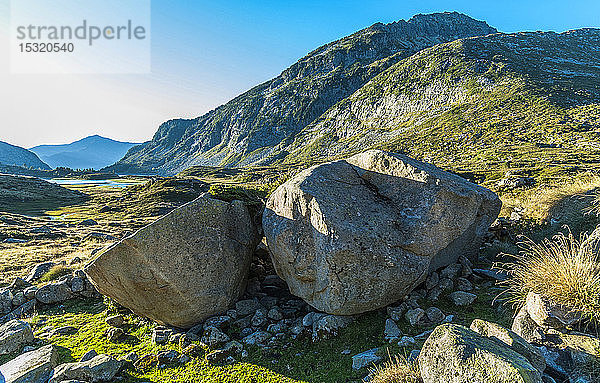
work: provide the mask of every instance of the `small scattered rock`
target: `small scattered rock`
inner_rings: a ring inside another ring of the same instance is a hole
[[[476,300],[477,297],[478,296],[472,293],[461,291],[456,291],[452,293],[449,296],[453,303],[457,306],[467,306],[471,304]]]
[[[425,312],[427,317],[429,321],[435,324],[439,324],[440,323],[444,320],[445,316],[444,314],[439,308],[435,307],[429,307]]]
[[[365,367],[373,365],[381,361],[383,359],[377,354],[379,350],[378,348],[374,348],[363,352],[356,355],[352,357],[352,366],[353,370],[359,370]]]
[[[50,283],[41,287],[36,291],[35,296],[38,301],[45,304],[51,304],[60,303],[73,298],[73,294],[71,288],[66,281],[61,282]]]
[[[111,342],[115,343],[119,341],[124,338],[125,334],[123,330],[123,329],[115,327],[111,327],[106,330],[106,336],[109,342]]]
[[[416,308],[414,309],[408,310],[405,315],[405,319],[408,321],[411,326],[416,326],[424,318],[426,314],[424,310],[421,308]]]
[[[390,319],[386,319],[385,326],[384,334],[384,338],[389,342],[395,341],[396,340],[402,335],[401,331],[398,326],[394,321]]]
[[[43,262],[45,263],[40,263],[35,265],[26,278],[27,283],[28,282],[33,282],[37,281],[44,275],[54,266],[55,266],[55,263],[51,262]]]
[[[120,315],[115,315],[108,317],[105,321],[109,326],[114,327],[122,327],[124,323],[124,319],[123,315],[118,314]]]
[[[247,336],[242,339],[242,342],[247,345],[265,345],[265,344],[272,336],[269,332],[263,331],[257,331],[252,334]]]
[[[205,331],[202,338],[202,342],[212,347],[218,346],[224,344],[230,340],[229,336],[224,333],[219,329],[215,327],[208,327]]]
[[[86,362],[92,359],[98,355],[98,354],[95,350],[91,350],[87,352],[80,358],[79,362]]]

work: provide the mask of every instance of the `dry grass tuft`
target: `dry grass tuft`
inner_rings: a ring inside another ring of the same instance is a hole
[[[537,243],[527,239],[521,243],[522,250],[520,254],[515,256],[516,262],[504,265],[511,277],[506,283],[509,287],[508,291],[519,301],[523,300],[527,293],[532,291],[541,295],[556,303],[570,307],[581,312],[585,317],[596,322],[600,322],[600,258],[598,252],[600,245],[600,228],[589,235],[585,233],[577,240],[569,230],[567,235],[561,233]]]
[[[586,173],[574,178],[555,184],[550,185],[546,184],[521,192],[509,193],[504,193],[501,197],[503,204],[501,216],[509,216],[515,207],[519,207],[523,209],[526,217],[537,221],[543,221],[548,219],[554,207],[562,200],[566,198],[576,196],[580,197],[589,196],[591,191],[600,187],[600,176]],[[572,206],[578,210],[579,206]],[[598,206],[600,209],[600,200]],[[582,212],[576,211],[580,214]]]
[[[600,190],[596,190],[590,195],[592,198],[590,204],[590,205],[585,211],[585,213],[589,214],[593,214],[597,216],[600,216]]]
[[[381,366],[378,366],[372,369],[370,373],[371,377],[370,382],[373,383],[421,383],[422,381],[417,361],[409,361],[403,357],[395,356]]]

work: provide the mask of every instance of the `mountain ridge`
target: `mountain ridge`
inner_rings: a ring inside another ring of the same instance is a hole
[[[195,119],[173,119],[162,124],[151,141],[130,150],[125,157],[108,169],[120,172],[144,172],[164,174],[172,174],[194,165],[207,165],[231,167],[252,165],[275,155],[273,148],[283,141],[291,141],[294,135],[320,116],[323,112],[361,87],[372,78],[397,62],[427,47],[458,38],[498,32],[486,23],[455,12],[427,15],[417,15],[407,21],[403,20],[388,24],[377,23],[353,34],[317,48],[286,69],[277,77],[254,87],[223,105]]]

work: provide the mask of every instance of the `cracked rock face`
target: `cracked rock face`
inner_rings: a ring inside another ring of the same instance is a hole
[[[269,198],[263,217],[263,227],[275,268],[280,276],[287,282],[292,293],[302,298],[315,308],[331,314],[348,315],[360,313],[386,306],[400,299],[425,279],[428,271],[456,262],[460,255],[474,254],[478,249],[481,238],[500,210],[501,202],[494,193],[435,167],[401,155],[372,150],[344,160],[317,165],[302,172],[279,187]]]
[[[225,202],[204,195],[177,209],[110,248],[85,267],[85,271],[91,281],[101,293],[110,297],[136,313],[161,323],[181,328],[189,328],[209,317],[224,311],[239,298],[245,287],[252,253],[257,242],[257,230],[246,207],[241,201]]]

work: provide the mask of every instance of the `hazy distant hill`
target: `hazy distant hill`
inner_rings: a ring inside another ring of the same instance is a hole
[[[42,162],[36,154],[26,149],[0,141],[0,165],[5,165],[16,166],[26,168],[45,170],[49,170],[50,168],[46,163]]]
[[[42,145],[31,148],[30,150],[35,153],[49,165],[54,168],[57,167],[66,167],[74,169],[100,169],[110,165],[121,159],[127,152],[131,148],[139,144],[136,143],[121,142],[95,135],[81,139],[70,144],[56,145]]]

